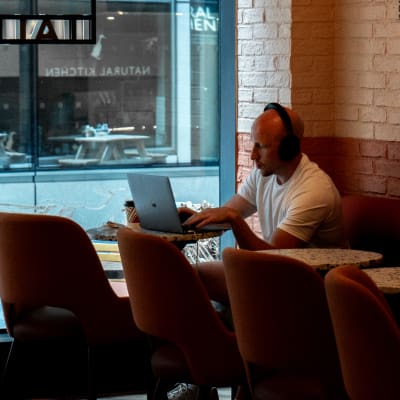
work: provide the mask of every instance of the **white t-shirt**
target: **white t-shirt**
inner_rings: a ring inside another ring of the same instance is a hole
[[[258,169],[253,169],[239,189],[238,194],[256,207],[264,240],[270,242],[274,231],[278,228],[308,243],[309,247],[344,247],[344,240],[341,201],[340,194],[329,176],[315,163],[310,161],[306,154],[302,154],[301,160],[293,175],[283,184],[278,184],[275,174],[264,178]]]

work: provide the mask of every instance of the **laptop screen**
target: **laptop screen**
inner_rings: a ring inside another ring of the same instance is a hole
[[[168,232],[183,233],[183,229],[181,223],[176,205],[169,178],[165,176],[160,176],[144,174],[128,173],[128,181],[132,196],[142,229],[144,229]]]

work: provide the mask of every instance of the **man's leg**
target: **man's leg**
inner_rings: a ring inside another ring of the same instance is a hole
[[[209,295],[210,299],[219,303],[225,306],[229,306],[229,298],[225,278],[224,269],[222,261],[210,261],[197,263],[194,266],[198,273],[200,278],[204,285]]]
[[[195,264],[194,267],[208,293],[211,302],[214,308],[219,315],[225,326],[233,332],[233,324],[227,288],[225,278],[223,263],[220,261],[211,261],[209,262],[203,262]]]

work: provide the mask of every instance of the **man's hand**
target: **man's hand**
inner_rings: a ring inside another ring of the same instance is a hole
[[[208,208],[202,211],[197,213],[193,213],[184,223],[185,226],[189,226],[199,228],[209,224],[222,223],[231,223],[235,218],[240,217],[239,213],[235,209],[228,207],[219,207],[217,208]]]
[[[183,223],[189,218],[195,214],[196,214],[196,211],[188,207],[179,207],[178,209],[178,213],[181,223]]]

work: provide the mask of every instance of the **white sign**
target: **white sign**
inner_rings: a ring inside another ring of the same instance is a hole
[[[191,15],[190,22],[192,31],[203,32],[217,32],[218,28],[217,17],[213,16],[211,12],[209,7],[204,7],[198,6],[200,7],[191,7]]]
[[[147,76],[151,76],[151,67],[147,65],[130,65],[126,66],[105,66],[98,69],[95,67],[75,67],[71,66],[67,67],[55,67],[45,68],[44,75],[46,77],[93,77],[97,76],[110,77]]]

